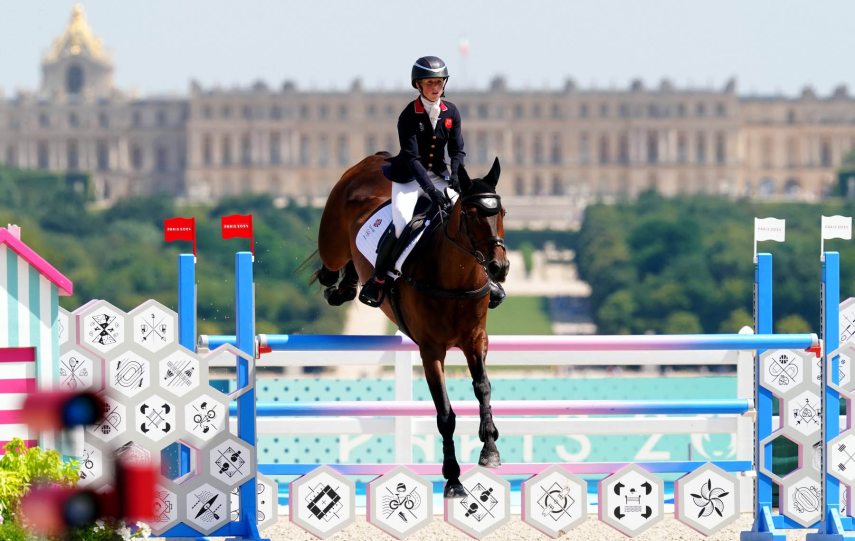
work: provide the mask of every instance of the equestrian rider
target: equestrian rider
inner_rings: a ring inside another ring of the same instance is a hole
[[[438,208],[448,212],[452,203],[443,191],[449,187],[459,193],[458,170],[463,164],[465,154],[460,115],[455,105],[442,99],[449,74],[445,62],[436,56],[425,56],[416,60],[411,71],[411,83],[419,92],[419,96],[405,107],[399,116],[397,125],[401,151],[392,161],[389,173],[392,182],[391,203],[394,235],[384,234],[378,247],[374,275],[363,286],[359,296],[360,301],[370,306],[379,306],[383,300],[383,287],[387,273],[392,267],[399,252],[396,245],[403,230],[412,219],[417,201],[421,194],[426,194]],[[497,307],[505,295],[500,285],[491,282],[490,308]],[[451,166],[445,162],[446,146]]]

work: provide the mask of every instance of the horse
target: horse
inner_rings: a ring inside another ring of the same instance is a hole
[[[442,473],[445,479],[444,498],[465,497],[453,440],[456,422],[446,390],[444,367],[447,351],[455,346],[465,354],[480,412],[479,438],[483,443],[478,464],[497,468],[501,463],[496,441],[499,436],[491,411],[491,385],[486,372],[488,337],[486,330],[490,280],[505,281],[509,266],[504,240],[503,218],[506,212],[495,189],[500,175],[500,161],[496,158],[488,174],[481,179],[471,179],[462,166],[459,171],[460,194],[448,214],[436,214],[440,225],[428,229],[401,269],[401,276],[387,293],[380,308],[388,318],[407,334],[418,346],[426,379],[437,414],[437,426],[442,439],[443,456]],[[381,171],[390,155],[380,153],[367,157],[346,171],[330,192],[319,227],[318,251],[322,265],[313,275],[326,289],[324,294],[329,304],[338,305],[354,299],[358,282],[363,283],[372,276],[373,267],[357,249],[355,238],[362,224],[391,197],[391,183]]]

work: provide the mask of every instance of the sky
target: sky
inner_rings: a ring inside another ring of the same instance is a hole
[[[512,89],[559,89],[572,78],[580,89],[627,88],[633,79],[641,79],[646,87],[657,87],[666,77],[679,88],[722,88],[728,79],[735,78],[739,95],[797,95],[807,84],[824,96],[843,83],[855,94],[855,70],[850,59],[855,51],[855,0],[756,0],[436,0],[432,1],[388,0],[89,0],[82,2],[92,28],[114,57],[116,86],[142,95],[187,93],[192,79],[205,87],[247,87],[260,79],[275,89],[288,79],[304,90],[347,89],[357,77],[368,90],[409,88],[409,69],[417,57],[430,54],[446,59],[452,76],[448,87],[485,88],[494,77],[501,74]],[[0,0],[0,87],[8,97],[17,90],[38,88],[42,56],[66,25],[74,2],[66,0]],[[462,39],[469,42],[468,56],[459,52]]]

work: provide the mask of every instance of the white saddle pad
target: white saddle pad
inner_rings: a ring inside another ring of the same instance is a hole
[[[377,247],[380,239],[383,233],[392,221],[391,212],[391,205],[385,205],[372,215],[359,230],[356,237],[356,245],[359,250],[372,265],[376,265]],[[426,219],[424,226],[403,250],[394,266],[394,272],[399,276],[401,267],[420,239],[425,231],[431,223],[430,219]]]

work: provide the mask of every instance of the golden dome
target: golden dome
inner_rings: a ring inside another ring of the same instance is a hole
[[[79,3],[74,5],[69,22],[62,35],[55,39],[45,59],[48,62],[54,62],[62,58],[84,55],[103,62],[109,62],[110,58],[100,39],[95,37],[87,21],[83,7]]]

